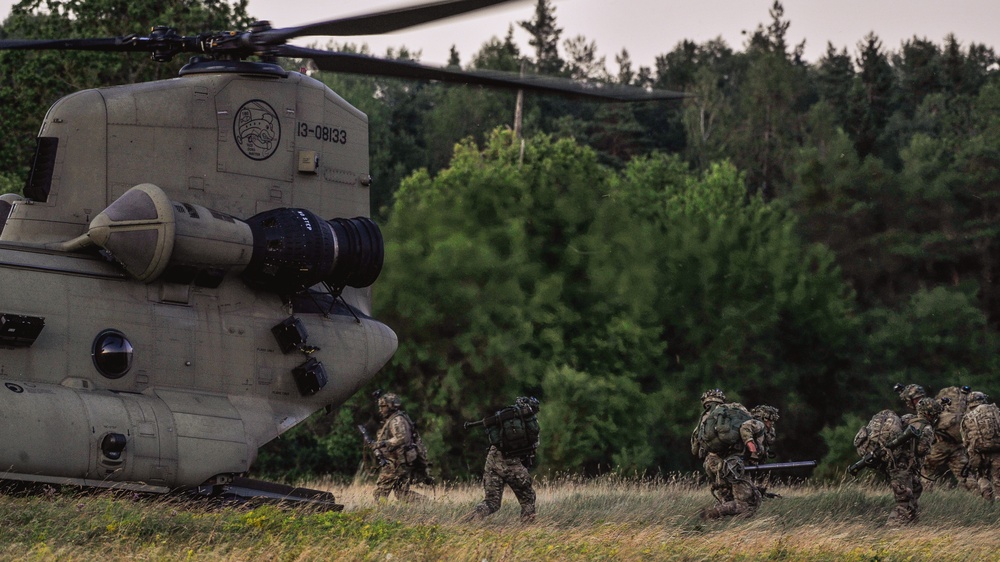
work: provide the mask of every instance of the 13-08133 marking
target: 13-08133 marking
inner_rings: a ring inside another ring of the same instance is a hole
[[[300,122],[297,127],[297,135],[300,137],[312,137],[320,141],[338,144],[347,144],[347,130],[322,125],[317,125],[311,126],[305,122]]]

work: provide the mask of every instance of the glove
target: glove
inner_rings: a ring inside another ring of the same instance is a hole
[[[374,448],[379,449],[386,447],[387,444],[385,440],[379,440],[381,441],[377,441],[374,445]]]
[[[758,450],[756,443],[751,440],[745,443],[747,449],[750,453],[750,458],[755,461],[759,459]]]

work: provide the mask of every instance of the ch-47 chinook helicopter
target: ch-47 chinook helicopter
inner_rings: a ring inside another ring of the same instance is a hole
[[[246,31],[185,36],[158,26],[147,36],[53,40],[2,40],[0,49],[148,52],[160,62],[184,53],[195,54],[175,79],[80,91],[54,102],[41,125],[32,169],[22,195],[0,196],[0,479],[119,488],[155,492],[205,487],[223,489],[249,470],[260,447],[323,408],[339,406],[377,373],[398,347],[395,332],[372,316],[371,287],[381,272],[384,249],[380,230],[369,217],[368,118],[321,82],[277,65],[277,57],[312,59],[317,69],[555,93],[611,101],[674,99],[677,93],[490,72],[473,72],[288,45],[287,40],[311,35],[347,36],[385,33],[499,4],[508,0],[452,0],[287,28],[273,28],[261,21]]]

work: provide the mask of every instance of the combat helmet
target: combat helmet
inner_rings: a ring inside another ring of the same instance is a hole
[[[989,396],[982,392],[978,391],[974,391],[969,394],[968,399],[968,406],[970,409],[980,405],[988,404],[989,400]]]
[[[919,400],[916,406],[917,415],[928,421],[935,422],[944,410],[944,408],[941,402],[932,398],[923,397]]]
[[[899,394],[900,399],[910,407],[917,403],[917,401],[927,397],[926,391],[921,385],[913,384],[903,385],[898,383],[894,386],[894,390]]]
[[[526,410],[533,414],[538,414],[540,403],[538,399],[532,396],[531,397],[521,396],[516,399],[515,406],[522,412]]]
[[[751,415],[755,418],[764,421],[777,422],[780,418],[778,408],[767,405],[758,405],[751,410]]]
[[[401,400],[397,394],[389,392],[391,393],[386,393],[380,396],[378,400],[378,405],[381,409],[383,405],[388,407],[389,411],[393,412],[401,408]]]
[[[711,405],[716,403],[720,404],[725,403],[726,399],[724,392],[717,388],[708,390],[701,395],[701,400],[703,407],[707,410]]]

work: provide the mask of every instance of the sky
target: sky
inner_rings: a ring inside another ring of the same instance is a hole
[[[700,43],[720,37],[735,50],[743,50],[747,34],[771,21],[769,13],[773,0],[618,0],[551,0],[563,41],[581,35],[596,44],[599,56],[605,57],[609,72],[617,71],[615,56],[626,48],[635,66],[654,66],[656,56],[669,52],[685,38]],[[858,44],[871,31],[880,38],[886,51],[897,51],[902,42],[915,36],[941,44],[948,33],[953,33],[964,47],[975,41],[1000,50],[1000,0],[783,0],[790,46],[805,42],[805,60],[815,63],[825,52],[829,42],[855,56]],[[374,55],[383,55],[387,48],[405,46],[411,51],[420,51],[422,63],[445,65],[452,45],[457,47],[463,66],[490,37],[504,38],[510,25],[514,24],[514,37],[524,54],[533,54],[526,32],[516,24],[533,16],[535,0],[523,1],[386,35],[333,38],[337,41],[368,45]],[[286,27],[418,4],[425,0],[249,0],[249,15],[272,22],[273,27]],[[313,37],[295,40],[295,44],[325,46],[331,38]],[[14,0],[0,0],[0,12],[5,18]],[[122,30],[122,35],[146,30]],[[194,34],[194,29],[179,32]]]

